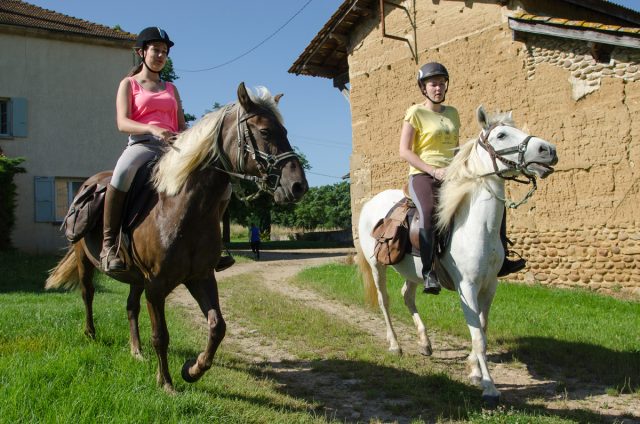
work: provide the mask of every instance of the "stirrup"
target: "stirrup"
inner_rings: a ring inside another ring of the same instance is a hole
[[[108,250],[106,254],[100,256],[101,263],[101,267],[103,272],[126,271],[126,264],[122,260],[117,253],[118,251],[116,245],[112,245]],[[112,251],[115,249],[115,252]]]
[[[232,266],[234,263],[235,265],[235,260],[231,255],[229,251],[227,249],[227,252],[228,256],[221,256],[218,263],[217,264],[214,268],[216,272],[220,272],[225,270]]]
[[[498,277],[502,277],[510,274],[518,272],[525,268],[526,264],[526,260],[520,257],[516,260],[512,261],[505,257],[502,265],[497,275]]]
[[[441,290],[441,286],[434,271],[432,270],[427,273],[427,275],[424,279],[424,286],[423,293],[428,294],[438,295]]]

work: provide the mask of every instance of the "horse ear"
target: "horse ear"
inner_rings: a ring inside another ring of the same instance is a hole
[[[477,110],[476,112],[478,121],[480,125],[485,130],[488,126],[487,119],[487,115],[482,105],[480,105]]]
[[[278,94],[274,96],[274,100],[276,104],[279,104],[280,99],[285,95],[283,93],[279,93],[281,94]]]
[[[254,108],[255,106],[249,95],[245,86],[244,82],[241,82],[238,87],[237,92],[238,99],[241,105],[246,112],[248,112]]]

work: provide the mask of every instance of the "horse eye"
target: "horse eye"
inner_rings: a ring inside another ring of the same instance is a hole
[[[506,134],[502,132],[498,133],[497,137],[498,139],[502,139],[506,137]]]
[[[267,129],[260,129],[260,131],[261,135],[265,138],[269,138],[270,134],[270,131]]]

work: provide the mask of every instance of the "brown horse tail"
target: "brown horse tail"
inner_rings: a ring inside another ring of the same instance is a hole
[[[58,288],[73,289],[77,287],[80,283],[79,275],[74,246],[71,246],[62,260],[58,263],[56,267],[50,271],[50,274],[46,281],[45,289],[53,289]]]
[[[373,276],[371,267],[369,263],[366,259],[360,245],[359,241],[355,241],[357,253],[355,260],[358,266],[359,271],[363,281],[364,295],[366,304],[372,307],[378,307],[378,295]]]

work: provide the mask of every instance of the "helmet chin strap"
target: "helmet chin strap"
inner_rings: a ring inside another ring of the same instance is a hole
[[[443,97],[441,101],[436,101],[434,100],[425,93],[425,97],[434,104],[440,104],[444,102],[446,97],[446,93]]]
[[[446,98],[446,90],[441,101],[436,101],[431,98],[427,93],[426,86],[425,88],[424,84],[421,84],[421,87],[420,87],[423,94],[428,100],[434,104],[440,104],[444,102]]]
[[[162,70],[160,71],[155,71],[148,66],[146,62],[146,50],[143,50],[142,62],[147,69],[149,71],[156,74],[160,74]]]

